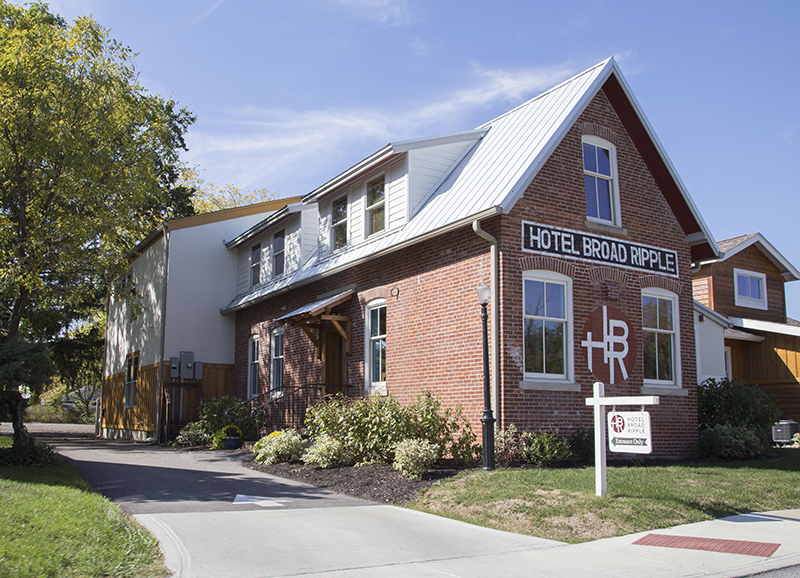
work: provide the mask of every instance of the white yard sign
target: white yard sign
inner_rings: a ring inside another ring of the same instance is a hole
[[[621,412],[613,411],[608,414],[608,433],[609,451],[639,454],[650,454],[652,450],[652,441],[650,423],[650,414],[644,411],[636,412]]]

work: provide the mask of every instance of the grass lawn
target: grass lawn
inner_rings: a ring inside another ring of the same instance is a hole
[[[0,466],[0,576],[12,576],[16,578],[73,577],[122,577],[141,578],[160,577],[168,575],[157,542],[148,532],[106,499],[92,490],[68,463],[60,459],[55,466]],[[11,447],[11,437],[0,435],[0,448]]]
[[[488,527],[566,542],[575,543],[700,521],[746,512],[800,508],[800,449],[777,449],[778,459],[736,462],[695,463],[667,466],[607,467],[608,496],[595,497],[594,468],[517,469],[467,472],[429,489],[408,506],[416,509]]]

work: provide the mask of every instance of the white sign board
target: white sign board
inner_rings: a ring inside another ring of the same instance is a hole
[[[636,412],[621,412],[613,411],[608,414],[608,429],[609,451],[616,452],[642,454],[650,454],[652,450],[652,441],[650,423],[650,414],[644,411]]]

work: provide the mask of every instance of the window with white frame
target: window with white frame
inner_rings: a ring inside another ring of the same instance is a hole
[[[572,309],[572,280],[567,276],[548,271],[528,271],[523,273],[524,375],[526,381],[560,381],[569,382],[573,376]]]
[[[735,291],[735,304],[738,306],[767,310],[766,275],[760,273],[744,270],[734,269]]]
[[[255,286],[260,283],[261,265],[261,244],[259,243],[252,247],[250,260],[251,282],[251,286]]]
[[[332,233],[331,246],[333,251],[343,248],[347,245],[347,212],[348,206],[347,197],[345,196],[334,201],[332,205]]]
[[[124,408],[135,408],[136,390],[136,385],[138,380],[139,364],[139,356],[137,352],[128,356],[126,360],[126,366],[124,392]]]
[[[281,393],[283,384],[284,368],[284,328],[280,327],[272,331],[271,338],[271,360],[270,383],[270,394],[277,395]]]
[[[386,393],[386,339],[387,335],[386,322],[386,302],[383,298],[371,302],[366,306],[365,317],[366,325],[365,329],[366,339],[365,373],[366,379],[366,388],[368,393]]]
[[[367,236],[377,233],[385,229],[385,178],[383,176],[368,182],[366,188],[366,216]]]
[[[650,288],[642,290],[642,330],[643,342],[642,351],[644,378],[644,383],[650,385],[680,385],[680,376],[678,299],[676,294],[659,288]]]
[[[259,335],[252,335],[249,339],[248,346],[248,398],[253,398],[259,394],[259,375],[260,367],[259,344]]]
[[[587,220],[608,224],[615,226],[621,226],[616,161],[616,147],[609,142],[594,136],[586,135],[582,137],[585,194],[586,212]]]
[[[284,274],[285,258],[285,230],[280,230],[273,234],[272,253],[272,277],[274,278]]]

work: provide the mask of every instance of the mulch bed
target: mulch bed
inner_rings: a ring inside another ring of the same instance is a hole
[[[420,491],[455,475],[464,470],[458,468],[436,467],[418,480],[409,480],[391,466],[383,464],[370,464],[358,466],[324,469],[316,466],[297,463],[289,464],[285,463],[265,465],[252,461],[247,464],[252,469],[276,476],[298,481],[338,493],[352,496],[379,503],[394,504],[401,504],[411,501]]]

